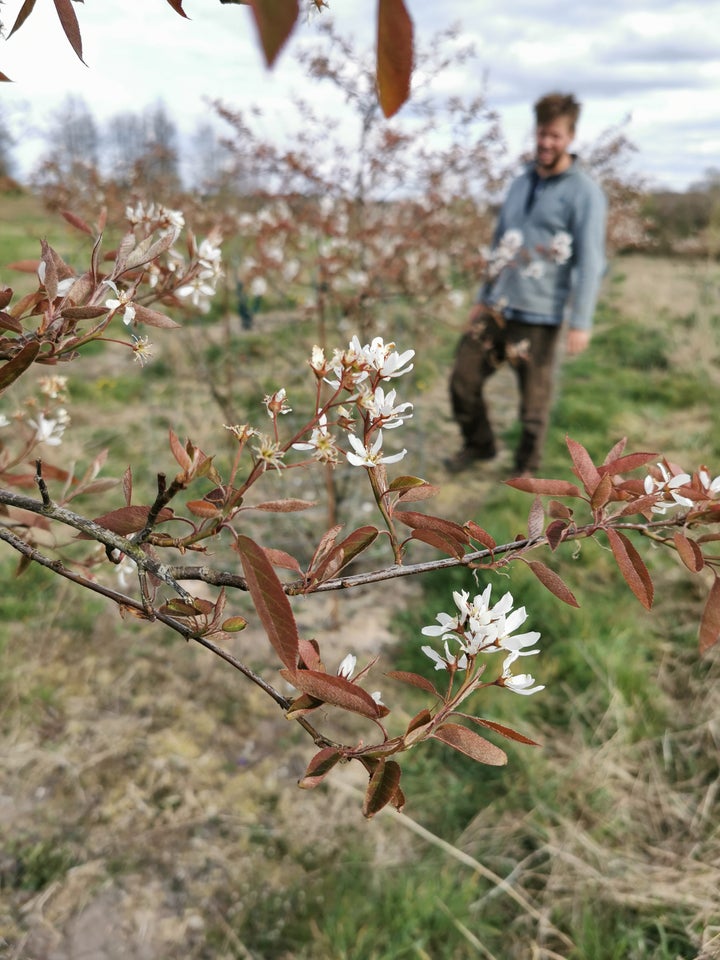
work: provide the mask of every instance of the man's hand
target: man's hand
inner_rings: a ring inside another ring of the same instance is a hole
[[[470,311],[466,327],[466,331],[472,331],[480,319],[487,311],[487,307],[481,303],[477,303],[472,306]]]
[[[566,351],[568,355],[573,356],[580,354],[588,347],[591,337],[590,330],[570,329],[567,334]]]

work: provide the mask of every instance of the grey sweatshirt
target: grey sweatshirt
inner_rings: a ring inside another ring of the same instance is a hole
[[[566,305],[570,303],[569,326],[575,329],[590,329],[605,267],[606,200],[602,189],[583,169],[579,161],[574,158],[567,171],[544,179],[538,177],[533,163],[512,183],[500,213],[489,258],[491,279],[479,290],[478,301],[502,307],[513,317],[527,322],[562,324]]]

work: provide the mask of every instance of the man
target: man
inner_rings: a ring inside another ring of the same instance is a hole
[[[444,464],[453,474],[496,455],[496,446],[483,395],[484,382],[504,360],[515,366],[520,390],[521,437],[515,455],[515,475],[533,475],[540,463],[552,399],[555,358],[561,326],[568,312],[567,354],[576,355],[589,345],[593,315],[605,266],[606,199],[601,189],[584,170],[570,150],[581,106],[572,95],[554,93],[542,97],[535,105],[535,158],[512,184],[500,212],[488,261],[488,279],[480,289],[467,330],[460,342],[450,380],[451,409],[463,436],[463,448]]]

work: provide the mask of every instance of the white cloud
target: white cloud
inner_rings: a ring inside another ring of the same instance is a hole
[[[495,0],[407,0],[420,43],[428,41],[434,32],[460,22],[462,38],[474,42],[479,58],[472,66],[447,72],[440,82],[444,92],[487,93],[490,106],[498,110],[513,152],[525,148],[532,128],[531,104],[549,89],[573,90],[584,103],[580,132],[584,142],[631,114],[628,136],[640,147],[635,165],[658,182],[680,188],[699,177],[712,160],[720,132],[717,103],[720,80],[720,17],[708,16],[708,0],[605,0],[600,4],[568,4],[566,0],[511,0],[499,9]],[[3,108],[17,118],[24,115],[39,127],[69,92],[83,97],[99,120],[121,111],[141,110],[161,98],[183,132],[188,133],[208,114],[206,99],[221,98],[232,107],[263,106],[269,129],[285,122],[287,96],[305,89],[303,74],[292,54],[317,38],[317,26],[300,23],[273,72],[265,69],[247,7],[210,0],[183,0],[190,20],[179,17],[165,0],[143,0],[139,5],[123,0],[100,0],[76,6],[88,68],[77,61],[62,33],[52,3],[38,4],[22,29],[0,48],[0,69],[16,81],[2,86]],[[340,30],[368,48],[374,43],[373,4],[366,0],[329,0]],[[7,0],[2,9],[7,29],[21,6],[21,0]],[[22,157],[37,152],[39,142],[24,130]]]

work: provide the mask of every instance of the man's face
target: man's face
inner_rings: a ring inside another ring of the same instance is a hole
[[[574,138],[574,132],[571,128],[571,122],[569,117],[561,116],[550,122],[537,125],[536,130],[536,165],[540,173],[547,175],[560,171],[565,168],[568,149]]]

